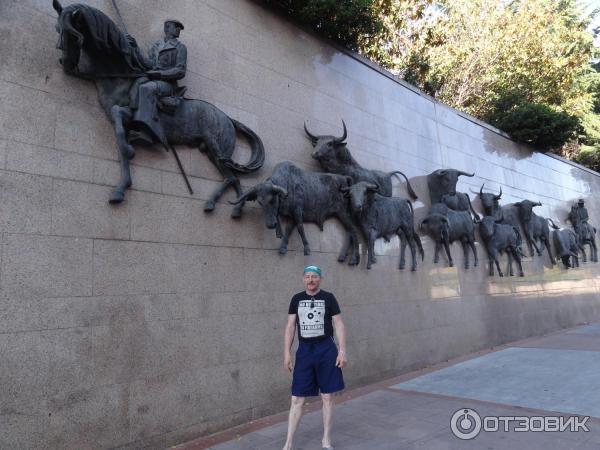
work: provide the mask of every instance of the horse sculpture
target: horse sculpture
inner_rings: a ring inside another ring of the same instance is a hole
[[[589,245],[590,249],[590,258],[592,262],[598,262],[597,252],[597,248],[595,240],[596,228],[587,222],[587,220],[583,220],[579,213],[579,205],[573,205],[569,214],[567,220],[571,222],[572,226],[577,237],[578,246],[582,253],[583,259],[583,263],[587,261],[584,245]]]
[[[114,127],[119,151],[121,173],[120,180],[109,199],[110,204],[123,202],[126,189],[131,186],[130,160],[135,156],[134,149],[127,140],[133,115],[129,103],[129,92],[135,80],[145,75],[144,68],[136,59],[134,50],[126,35],[120,31],[111,19],[99,10],[83,4],[73,4],[62,8],[58,0],[53,0],[53,7],[58,13],[57,31],[61,35],[57,46],[62,52],[61,63],[66,73],[81,78],[93,80],[96,84],[101,104]],[[182,98],[175,110],[170,113],[158,111],[168,146],[185,145],[196,147],[206,155],[224,177],[224,183],[215,190],[205,204],[204,211],[213,211],[216,202],[229,186],[233,186],[239,198],[243,193],[237,174],[254,172],[264,164],[264,148],[261,140],[254,132],[243,124],[231,118],[212,104],[199,100]],[[244,165],[232,161],[237,131],[246,137],[251,147],[250,161]],[[243,205],[243,201],[233,208],[232,217],[240,217]]]

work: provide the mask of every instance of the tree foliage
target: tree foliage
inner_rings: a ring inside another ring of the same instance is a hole
[[[516,140],[526,143],[543,150],[558,149],[569,141],[576,138],[581,127],[579,119],[562,111],[557,111],[546,105],[526,102],[522,102],[510,110],[499,112],[495,115],[492,124],[507,132]]]
[[[594,14],[584,14],[584,0],[263,0],[308,24],[321,34],[365,55],[444,103],[491,123],[508,132],[516,139],[532,144],[540,151],[554,149],[567,139],[572,141],[563,153],[581,161],[600,161],[600,129],[600,63],[590,64],[594,55],[593,39],[598,30],[591,32],[588,27]]]
[[[381,32],[383,25],[382,21],[373,6],[374,0],[262,0],[265,4],[272,6],[302,22],[309,26],[321,35],[355,51],[359,50],[359,42],[367,36],[371,36]]]

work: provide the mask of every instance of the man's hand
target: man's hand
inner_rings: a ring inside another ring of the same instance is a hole
[[[138,47],[137,40],[136,42],[135,38],[128,34],[125,35],[125,36],[127,40],[131,47],[136,48]]]
[[[347,362],[346,355],[344,350],[339,350],[338,353],[338,355],[336,359],[336,367],[342,368],[346,366]]]
[[[291,372],[292,372],[293,366],[291,356],[292,355],[288,352],[287,351],[284,355],[284,364],[283,362],[284,370]]]

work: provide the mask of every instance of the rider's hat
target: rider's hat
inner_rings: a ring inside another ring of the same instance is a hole
[[[582,198],[581,197],[578,201],[578,203],[583,204],[584,203],[584,199]]]
[[[178,20],[176,19],[170,18],[164,21],[165,25],[167,23],[173,23],[175,24],[183,30],[184,28],[183,24]]]

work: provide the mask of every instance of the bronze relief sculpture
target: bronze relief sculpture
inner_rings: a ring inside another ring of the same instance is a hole
[[[112,203],[123,202],[126,189],[132,185],[130,161],[135,155],[133,144],[159,143],[174,153],[191,194],[191,189],[173,145],[186,145],[195,147],[205,154],[224,177],[222,185],[214,191],[205,204],[204,211],[213,211],[216,202],[228,187],[233,186],[238,196],[242,196],[242,189],[237,175],[253,172],[262,167],[264,160],[264,148],[261,140],[250,128],[231,118],[212,104],[199,100],[183,98],[183,89],[176,84],[185,74],[187,61],[187,49],[177,38],[184,25],[173,19],[165,21],[165,38],[154,45],[146,57],[139,48],[134,39],[119,30],[112,20],[98,9],[82,4],[73,4],[63,7],[57,0],[53,0],[53,7],[58,13],[57,30],[60,36],[58,47],[62,52],[61,63],[66,74],[94,81],[97,86],[101,105],[112,123],[118,143],[121,173],[120,181],[108,200]],[[232,160],[236,139],[236,131],[245,136],[252,148],[249,163],[241,164]],[[231,217],[240,217],[243,205],[243,201],[235,206]]]

